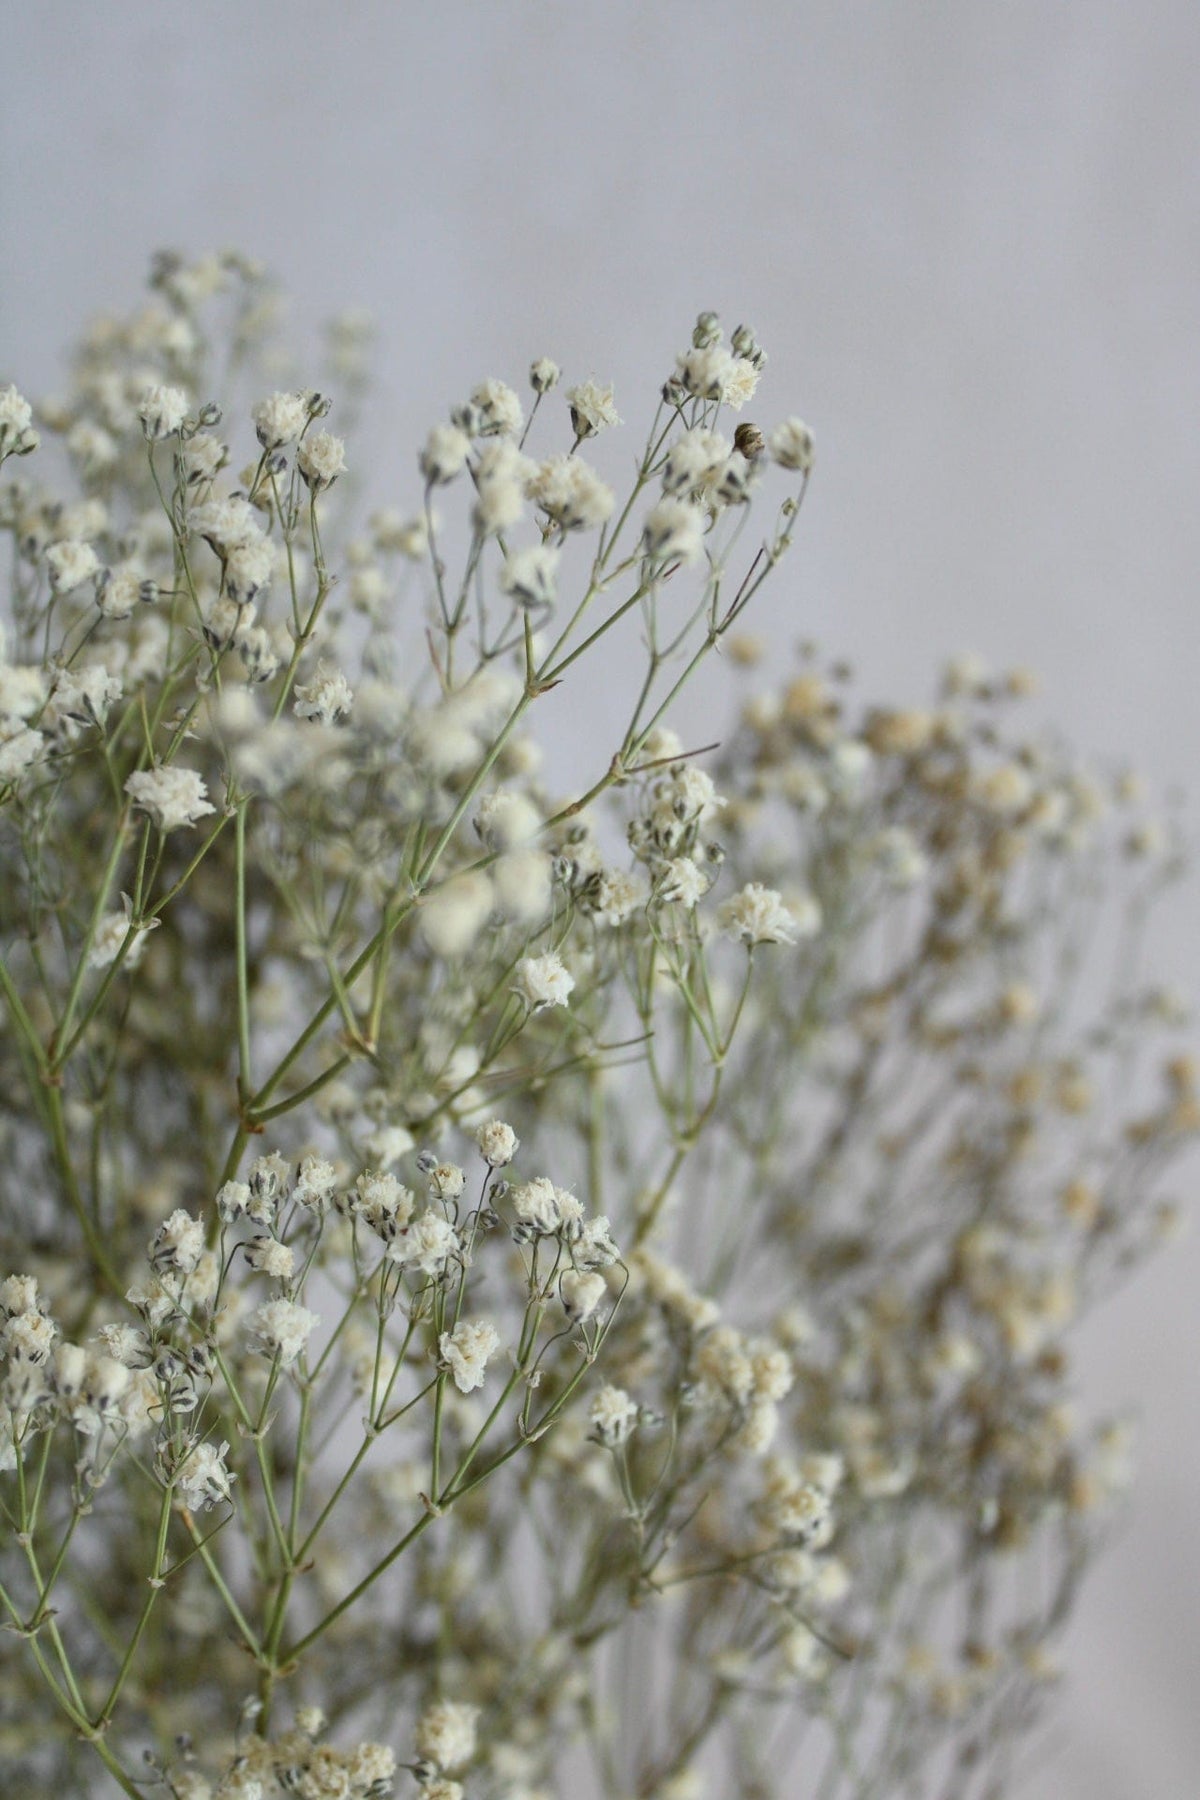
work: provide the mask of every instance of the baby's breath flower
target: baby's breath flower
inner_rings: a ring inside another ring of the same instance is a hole
[[[208,433],[199,433],[185,441],[182,451],[182,464],[188,484],[194,486],[212,481],[228,461],[229,455],[228,447],[222,440]]]
[[[71,592],[98,573],[100,565],[95,551],[90,544],[68,540],[53,544],[45,554],[52,588],[59,593]]]
[[[248,1266],[256,1271],[267,1275],[273,1280],[288,1281],[294,1272],[295,1264],[295,1253],[292,1247],[267,1234],[261,1234],[244,1247]]]
[[[542,822],[538,809],[525,794],[513,789],[506,789],[484,797],[475,813],[474,824],[476,830],[489,849],[501,851],[511,850],[532,840],[539,832]]]
[[[479,935],[492,913],[494,898],[492,884],[482,871],[472,871],[456,877],[430,896],[420,912],[420,932],[429,948],[438,956],[452,959],[465,955]]]
[[[550,391],[559,382],[561,371],[559,365],[548,357],[541,357],[533,362],[530,369],[530,383],[535,393],[540,396]]]
[[[473,513],[475,528],[483,536],[506,532],[518,523],[524,513],[526,488],[533,466],[507,438],[484,448],[479,457],[475,472],[477,495]]]
[[[0,388],[0,461],[10,455],[25,455],[37,447],[38,435],[32,428],[32,408],[13,384]]]
[[[452,480],[463,468],[470,450],[470,439],[457,425],[447,424],[434,427],[430,433],[419,459],[421,472],[427,482],[442,486]]]
[[[437,1162],[428,1172],[428,1186],[431,1197],[444,1201],[454,1201],[460,1197],[465,1187],[465,1172],[459,1165],[448,1162]]]
[[[254,406],[252,414],[258,440],[265,450],[272,451],[298,439],[304,430],[309,418],[308,395],[294,392],[276,392]]]
[[[104,727],[110,705],[122,696],[122,683],[99,664],[56,670],[52,687],[41,721],[42,725],[69,739],[74,735],[73,727]]]
[[[548,1177],[539,1177],[531,1181],[514,1187],[509,1196],[514,1214],[527,1236],[549,1236],[558,1229],[561,1222],[560,1192]]]
[[[803,923],[785,906],[779,893],[758,883],[749,883],[741,891],[724,902],[718,909],[718,923],[723,931],[749,947],[762,943],[794,943],[799,935],[808,935],[819,926],[819,911],[808,932],[801,931]]]
[[[193,824],[216,809],[207,799],[205,783],[197,771],[172,765],[135,773],[126,778],[125,789],[136,806],[148,814],[158,829],[164,833]]]
[[[251,601],[269,586],[274,568],[274,552],[269,540],[262,538],[233,546],[225,563],[224,575],[226,590],[234,602],[245,603]]]
[[[638,1405],[624,1389],[611,1385],[604,1385],[594,1397],[589,1408],[589,1418],[593,1433],[600,1443],[609,1448],[617,1448],[629,1439],[637,1420]]]
[[[65,439],[68,453],[84,477],[94,479],[106,473],[119,459],[118,445],[112,435],[97,423],[84,419],[73,426]]]
[[[313,719],[326,726],[331,725],[348,714],[353,702],[353,693],[345,676],[339,670],[327,668],[322,662],[309,682],[296,685],[293,709],[298,718]]]
[[[195,534],[206,539],[220,556],[227,557],[235,547],[258,541],[263,535],[255,510],[244,497],[235,495],[206,501],[191,510],[188,523]]]
[[[203,1224],[181,1209],[177,1209],[158,1228],[148,1250],[152,1266],[160,1272],[190,1273],[197,1265],[205,1244]]]
[[[231,1222],[249,1213],[252,1199],[251,1190],[248,1184],[240,1181],[232,1180],[223,1184],[216,1196],[216,1203],[220,1217],[227,1223]]]
[[[148,441],[156,441],[179,432],[186,418],[189,404],[188,395],[181,388],[159,385],[146,388],[139,403],[138,412],[144,435]]]
[[[565,1006],[575,985],[574,978],[568,971],[557,953],[551,952],[541,956],[521,958],[516,965],[513,991],[532,1012],[548,1006]]]
[[[463,1320],[450,1332],[442,1332],[439,1338],[440,1355],[451,1371],[456,1387],[465,1394],[483,1385],[487,1361],[499,1347],[500,1339],[495,1327],[487,1320],[469,1321]]]
[[[558,456],[539,464],[529,486],[530,498],[564,530],[595,528],[605,523],[614,510],[615,497],[612,491],[580,457]]]
[[[660,900],[677,903],[690,910],[695,908],[708,890],[710,883],[710,876],[690,857],[682,856],[670,860],[664,867],[657,884],[657,895]]]
[[[297,465],[304,480],[314,494],[328,489],[346,469],[344,440],[326,431],[321,431],[304,438],[297,451]]]
[[[673,442],[662,466],[661,479],[666,494],[680,494],[703,487],[708,478],[725,465],[731,450],[729,442],[718,432],[702,427],[696,427],[684,433]]]
[[[301,1157],[292,1192],[292,1200],[310,1210],[319,1211],[332,1200],[337,1186],[337,1173],[332,1163],[316,1154],[308,1153]]]
[[[440,1211],[431,1207],[400,1230],[390,1244],[387,1253],[389,1260],[424,1274],[435,1276],[442,1273],[451,1259],[458,1255],[460,1247],[456,1231]]]
[[[524,419],[521,403],[516,393],[502,381],[491,379],[474,388],[470,402],[479,414],[479,435],[516,437],[520,435]]]
[[[567,1316],[575,1323],[581,1323],[590,1319],[607,1293],[607,1284],[603,1276],[596,1272],[568,1270],[560,1276],[559,1287],[560,1297]]]
[[[493,1168],[505,1166],[512,1161],[519,1147],[519,1141],[511,1126],[502,1121],[494,1119],[478,1127],[475,1134],[476,1142],[485,1161]]]
[[[87,959],[87,967],[93,969],[107,968],[115,961],[127,937],[129,938],[123,961],[124,968],[131,972],[138,966],[145,948],[149,932],[160,924],[158,917],[134,923],[132,902],[128,896],[123,896],[123,910],[102,915],[97,923]]]
[[[551,606],[556,595],[559,553],[553,546],[537,545],[509,554],[503,566],[500,577],[500,588],[522,607]]]
[[[678,378],[689,395],[702,400],[722,400],[725,384],[730,375],[734,360],[727,348],[717,343],[707,343],[701,346],[694,346],[677,359]]]
[[[734,356],[722,384],[721,399],[731,410],[738,411],[752,398],[757,389],[760,376],[760,367],[748,357]]]
[[[192,1449],[175,1472],[172,1485],[176,1502],[190,1511],[205,1510],[231,1499],[231,1485],[237,1476],[227,1468],[226,1459],[230,1444],[223,1442],[217,1447],[210,1442],[201,1442]]]
[[[811,431],[799,418],[791,416],[771,433],[768,444],[769,452],[773,460],[783,468],[809,475],[814,464],[815,448]]]
[[[305,1348],[312,1332],[320,1321],[319,1316],[305,1307],[287,1299],[279,1298],[261,1304],[251,1318],[251,1347],[270,1357],[277,1357],[282,1368],[292,1365]]]
[[[368,1170],[357,1176],[354,1195],[350,1199],[350,1208],[385,1242],[390,1242],[411,1219],[415,1204],[415,1196],[390,1173]]]
[[[585,382],[567,390],[565,396],[570,409],[571,419],[577,442],[620,423],[614,402],[612,385],[603,388],[592,378]]]
[[[450,1701],[440,1701],[429,1707],[417,1722],[415,1740],[419,1755],[440,1770],[451,1771],[462,1767],[474,1757],[476,1746],[476,1725],[479,1709],[472,1705]]]
[[[156,583],[143,577],[135,565],[126,563],[103,571],[96,589],[96,603],[102,615],[109,620],[119,621],[130,617],[138,604],[151,604],[159,597]]]
[[[647,516],[643,527],[642,542],[645,555],[654,562],[692,562],[701,554],[705,517],[698,508],[683,500],[668,496],[659,502]]]

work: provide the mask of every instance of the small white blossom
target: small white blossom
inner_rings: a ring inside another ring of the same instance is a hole
[[[96,589],[96,603],[102,615],[111,620],[118,621],[130,617],[138,604],[151,604],[158,598],[157,584],[143,577],[135,565],[127,563],[103,570]]]
[[[607,1384],[594,1396],[589,1409],[589,1419],[593,1434],[599,1442],[609,1448],[616,1448],[625,1443],[631,1434],[637,1419],[638,1405],[624,1389]]]
[[[769,453],[774,461],[783,468],[809,475],[814,464],[815,448],[811,430],[797,417],[791,416],[772,432],[768,442]]]
[[[241,603],[249,602],[269,587],[274,567],[274,550],[269,540],[264,537],[233,546],[225,563],[224,577],[227,592],[234,601]]]
[[[307,1153],[301,1158],[291,1197],[299,1204],[311,1210],[319,1211],[332,1200],[337,1184],[337,1174],[333,1164],[316,1154]]]
[[[400,1231],[390,1245],[387,1254],[391,1261],[431,1276],[439,1275],[459,1250],[458,1236],[453,1227],[441,1212],[431,1207]]]
[[[303,1306],[279,1297],[262,1304],[251,1317],[251,1346],[269,1356],[277,1356],[282,1367],[289,1367],[303,1351],[313,1330],[320,1321],[319,1316]]]
[[[151,1265],[159,1272],[169,1271],[186,1274],[195,1269],[205,1246],[204,1226],[183,1209],[176,1209],[159,1227],[148,1248]]]
[[[568,1316],[576,1324],[590,1319],[607,1293],[607,1283],[600,1273],[568,1270],[560,1277],[559,1288],[561,1301]]]
[[[710,877],[691,857],[681,856],[667,862],[658,880],[657,891],[658,899],[681,905],[688,910],[694,909],[707,892],[710,884]]]
[[[316,720],[325,725],[331,725],[348,714],[353,702],[353,692],[345,676],[339,670],[327,668],[322,662],[309,682],[297,685],[293,709],[297,717]]]
[[[518,1185],[511,1190],[509,1198],[515,1216],[525,1236],[545,1236],[557,1231],[561,1223],[560,1192],[548,1177],[538,1177],[531,1181]]]
[[[534,391],[540,396],[550,391],[559,382],[561,371],[559,365],[548,357],[541,357],[533,362],[530,369],[530,384]]]
[[[480,416],[480,435],[488,436],[501,435],[515,437],[520,434],[524,420],[521,403],[515,391],[500,380],[490,379],[475,388],[471,396],[471,403]]]
[[[748,357],[735,356],[732,360],[722,385],[721,400],[734,411],[739,411],[755,394],[762,370]]]
[[[66,449],[85,479],[100,476],[112,468],[119,458],[118,445],[112,434],[93,421],[84,419],[74,425],[66,437]]]
[[[646,556],[656,562],[693,562],[701,553],[704,530],[704,516],[700,510],[687,501],[668,495],[661,500],[646,517],[643,528],[642,545]]]
[[[295,1254],[292,1247],[267,1234],[263,1234],[254,1238],[245,1248],[247,1263],[253,1270],[265,1274],[272,1279],[287,1281],[293,1275],[295,1267]]]
[[[500,575],[500,589],[522,607],[551,606],[556,598],[559,553],[553,546],[536,545],[511,553],[507,558]]]
[[[189,402],[187,394],[183,390],[175,387],[158,385],[147,388],[137,409],[147,441],[156,441],[179,431],[187,415]]]
[[[385,1242],[390,1242],[411,1219],[415,1205],[414,1194],[394,1176],[382,1170],[367,1170],[358,1176],[350,1203],[351,1211],[360,1218]]]
[[[40,759],[46,747],[46,739],[40,731],[22,727],[10,729],[4,720],[0,717],[0,781],[15,782]]]
[[[530,498],[564,530],[594,528],[606,522],[614,510],[615,497],[611,488],[578,456],[570,457],[564,455],[546,460],[538,466],[529,488]]]
[[[477,495],[473,513],[474,527],[481,536],[503,533],[518,523],[524,513],[526,488],[535,467],[505,438],[502,442],[488,445],[480,455],[475,471]]]
[[[470,450],[470,439],[458,426],[446,424],[433,427],[419,458],[421,472],[427,482],[436,485],[443,485],[452,480],[463,468]]]
[[[308,396],[293,392],[276,392],[255,406],[252,413],[258,439],[265,450],[273,451],[299,438],[309,418]]]
[[[194,533],[209,542],[219,555],[226,558],[235,547],[259,541],[263,535],[255,510],[244,497],[236,495],[207,501],[193,509],[189,515],[189,524]]]
[[[564,396],[570,408],[572,425],[578,442],[603,430],[621,423],[615,407],[612,386],[602,387],[592,378],[585,382],[567,390]]]
[[[24,455],[38,446],[38,435],[32,428],[32,408],[13,384],[0,388],[0,460],[9,455]]]
[[[450,1332],[440,1333],[439,1348],[442,1359],[449,1365],[456,1387],[465,1394],[483,1385],[487,1361],[499,1347],[500,1337],[491,1322],[482,1321],[462,1321]]]
[[[538,957],[523,957],[516,965],[513,990],[532,1012],[547,1006],[565,1006],[575,985],[574,979],[556,952],[550,952]]]
[[[694,346],[677,359],[678,379],[688,394],[702,400],[721,400],[726,382],[731,374],[734,359],[727,348],[718,343],[699,347]]]
[[[469,1762],[476,1750],[476,1724],[479,1709],[472,1705],[442,1700],[430,1706],[416,1723],[415,1741],[418,1754],[441,1770],[455,1770]]]
[[[483,798],[478,805],[473,821],[477,833],[491,851],[509,851],[529,842],[536,837],[542,826],[542,818],[537,808],[527,795],[517,790],[503,789]]]
[[[483,871],[471,871],[455,877],[429,897],[419,914],[421,933],[433,953],[449,960],[464,955],[478,936],[492,913],[494,896],[491,882]]]
[[[760,943],[794,943],[801,930],[801,923],[785,906],[779,893],[758,883],[749,883],[737,894],[726,900],[718,909],[718,924],[727,934],[750,947]],[[819,911],[811,928],[815,930],[819,920]]]
[[[460,1197],[465,1187],[465,1172],[459,1165],[448,1162],[439,1162],[428,1172],[428,1189],[431,1197],[444,1201],[454,1201]]]
[[[248,1184],[240,1181],[232,1180],[223,1184],[216,1194],[216,1203],[220,1217],[224,1222],[229,1223],[250,1212],[252,1194]]]
[[[207,1509],[230,1500],[231,1482],[237,1478],[228,1468],[225,1460],[230,1447],[226,1441],[217,1446],[203,1441],[194,1447],[176,1471],[173,1486],[176,1502],[190,1511]]]
[[[52,545],[45,554],[52,588],[58,593],[71,592],[98,573],[100,566],[98,557],[91,545],[75,540],[67,540]]]
[[[367,1155],[375,1166],[381,1169],[388,1169],[415,1146],[411,1132],[402,1125],[393,1123],[380,1125],[366,1138],[364,1147]]]
[[[702,427],[696,427],[680,435],[672,445],[664,462],[661,477],[664,493],[677,494],[702,488],[713,475],[725,465],[731,450],[729,442],[718,432]]]
[[[100,969],[108,967],[115,961],[121,947],[134,924],[132,902],[128,896],[123,896],[123,910],[102,915],[96,926],[87,958],[87,968]],[[129,971],[136,969],[144,951],[149,932],[158,926],[159,920],[155,918],[137,923],[126,950],[123,967]]]
[[[324,430],[311,435],[301,441],[297,454],[297,465],[302,477],[313,493],[321,492],[329,488],[346,469],[344,440]]]
[[[493,1168],[505,1166],[512,1161],[519,1147],[519,1141],[511,1126],[501,1120],[492,1120],[477,1128],[475,1135],[480,1152],[486,1162]]]
[[[92,726],[103,729],[109,708],[122,695],[122,682],[102,665],[92,664],[71,669],[63,668],[56,671],[53,686],[41,720],[42,726],[70,739],[74,734],[74,728]]]
[[[159,830],[165,833],[194,823],[216,810],[207,799],[205,783],[197,771],[176,766],[162,766],[153,770],[135,772],[126,779],[125,790],[136,806],[148,814]]]

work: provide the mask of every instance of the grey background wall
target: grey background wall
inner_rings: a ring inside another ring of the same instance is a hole
[[[1041,709],[1087,750],[1138,765],[1153,784],[1198,786],[1200,632],[1196,617],[1200,250],[1200,10],[1189,0],[816,4],[699,0],[497,0],[439,5],[212,0],[109,3],[3,0],[0,124],[0,370],[40,394],[61,377],[60,350],[86,311],[132,300],[152,247],[238,245],[264,258],[299,295],[302,328],[345,302],[365,303],[379,318],[385,404],[364,447],[394,470],[394,499],[415,498],[411,450],[428,425],[482,375],[520,377],[531,355],[549,351],[576,374],[613,378],[630,421],[704,305],[752,323],[771,354],[767,414],[801,411],[819,433],[819,470],[790,583],[763,626],[780,640],[809,634],[852,657],[877,695],[921,697],[942,654],[969,646],[996,663],[1031,662],[1043,673]],[[1196,1304],[1200,1257],[1195,1238],[1174,1248],[1083,1336],[1079,1375],[1083,1403],[1142,1403],[1142,1472],[1136,1514],[1086,1596],[1067,1649],[1073,1675],[1053,1753],[1029,1778],[1033,1800],[1189,1800],[1200,1771],[1200,1615],[1194,1526],[1200,1471]],[[1192,1003],[1200,998],[1193,898],[1166,921],[1157,960]]]

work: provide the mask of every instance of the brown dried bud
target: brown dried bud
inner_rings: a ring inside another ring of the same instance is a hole
[[[746,421],[738,425],[734,435],[734,446],[749,462],[753,462],[765,452],[765,441],[761,431],[753,422]]]

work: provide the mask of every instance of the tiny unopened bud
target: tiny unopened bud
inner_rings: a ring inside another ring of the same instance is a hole
[[[747,420],[738,426],[734,435],[734,447],[748,462],[752,462],[762,456],[766,448],[764,436],[758,426]]]
[[[693,348],[702,349],[711,348],[720,342],[721,332],[719,316],[715,311],[703,311],[698,317],[692,335]]]

